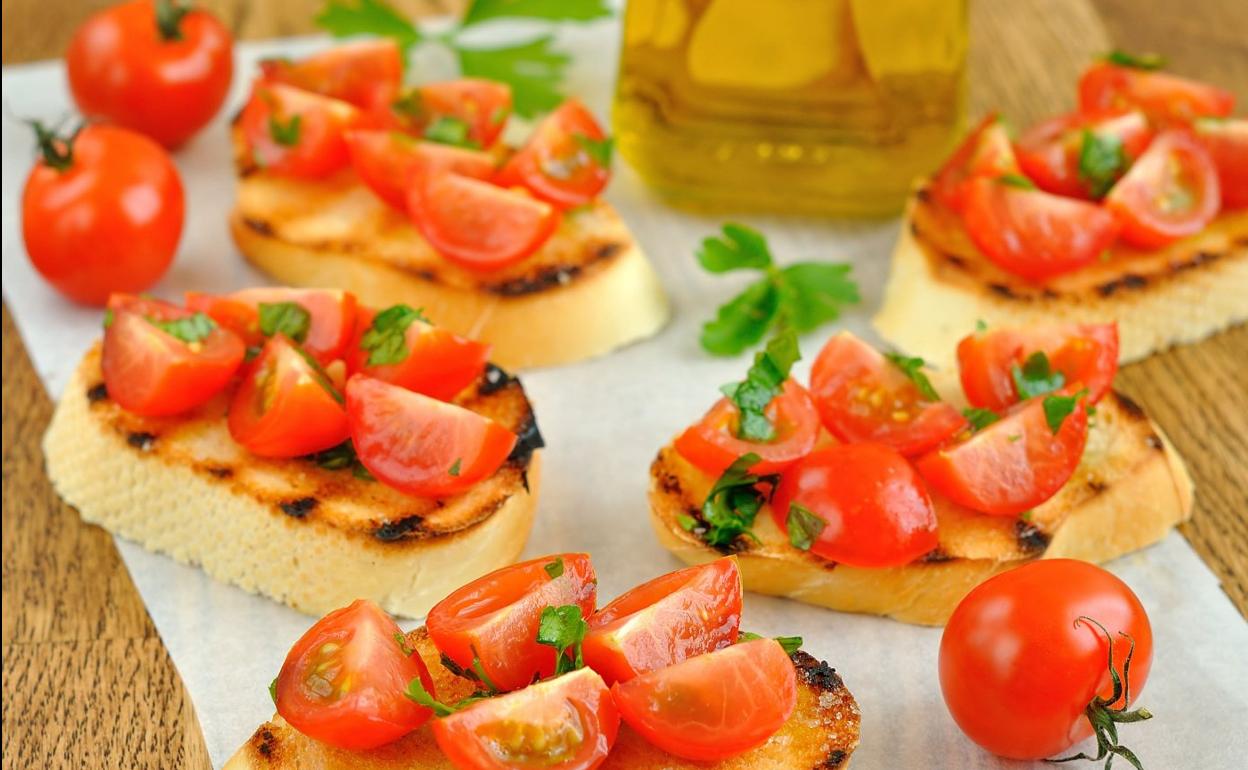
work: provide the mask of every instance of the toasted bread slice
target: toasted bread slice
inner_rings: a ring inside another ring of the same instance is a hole
[[[470,579],[514,561],[523,548],[533,520],[540,475],[540,434],[521,383],[495,367],[456,398],[456,403],[492,418],[520,435],[515,450],[495,474],[459,496],[439,501],[405,495],[380,483],[356,477],[350,469],[329,470],[308,459],[275,460],[252,456],[231,439],[224,417],[229,402],[224,394],[186,416],[153,420],[128,413],[109,398],[100,371],[99,345],[85,356],[57,406],[44,440],[47,471],[54,487],[82,518],[181,562],[200,566],[215,578],[270,597],[311,615],[322,615],[357,598],[370,598],[393,614],[418,618],[441,598]]]
[[[798,704],[788,721],[764,745],[731,759],[713,763],[685,761],[651,746],[623,724],[612,752],[599,770],[835,770],[846,767],[858,743],[860,716],[855,700],[833,668],[800,651],[791,656],[798,675]],[[372,751],[361,752],[336,749],[304,736],[276,715],[261,726],[228,762],[222,770],[291,770],[313,768],[329,770],[454,770],[453,766],[439,750],[427,725],[394,743]],[[472,684],[449,673],[440,663],[438,654],[422,627],[407,634],[407,644],[421,654],[430,670],[439,699],[450,702],[471,694]]]
[[[746,589],[846,611],[886,615],[908,623],[942,626],[966,592],[993,575],[1034,559],[1064,557],[1103,562],[1158,541],[1175,525],[1191,516],[1192,485],[1183,463],[1157,427],[1127,397],[1111,392],[1099,403],[1081,463],[1070,481],[1052,498],[1034,509],[1026,520],[977,514],[937,495],[932,495],[939,523],[939,548],[903,567],[867,569],[835,563],[791,546],[766,507],[759,513],[754,530],[758,543],[739,538],[735,549]],[[724,555],[678,524],[681,515],[697,515],[715,479],[686,461],[670,444],[660,451],[651,468],[651,522],[663,546],[689,564],[701,563]]]
[[[973,244],[958,215],[936,203],[924,184],[912,195],[895,251],[881,309],[874,319],[875,328],[889,342],[912,355],[944,350],[945,359],[928,359],[949,365],[957,343],[980,319],[992,326],[1022,326],[1058,322],[1097,323],[1118,322],[1121,362],[1136,361],[1175,344],[1194,342],[1248,318],[1248,210],[1223,213],[1202,232],[1155,251],[1143,251],[1117,246],[1103,260],[1042,284],[1032,284],[997,267]]]

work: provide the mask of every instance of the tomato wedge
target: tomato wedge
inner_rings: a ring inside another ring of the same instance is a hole
[[[663,668],[734,643],[738,636],[742,603],[742,582],[735,558],[727,557],[706,564],[678,570],[636,587],[617,598],[589,619],[589,630],[583,642],[583,655],[587,665],[599,672],[608,683],[627,681],[640,674]]]
[[[854,443],[817,450],[783,473],[770,505],[774,521],[794,541],[791,525],[801,513],[792,511],[795,504],[823,525],[807,518],[802,526],[811,537],[809,551],[832,561],[859,567],[884,567],[905,565],[938,547],[937,522],[932,502],[919,476],[909,462],[893,448],[877,443]]]
[[[918,459],[917,469],[933,490],[967,508],[992,515],[1017,516],[1048,500],[1071,478],[1081,459],[1087,436],[1087,416],[1086,399],[1082,398],[1054,433],[1046,418],[1044,402],[1050,397],[1040,396],[1015,406],[1006,416],[962,441],[934,451]]]
[[[259,62],[263,77],[267,82],[281,83],[336,99],[342,100],[364,110],[386,109],[397,96],[403,72],[403,59],[399,48],[394,40],[387,38],[377,38],[341,45],[298,61],[283,59],[267,59]]]
[[[353,373],[362,372],[370,376],[440,400],[449,401],[483,374],[491,346],[458,335],[429,323],[413,309],[400,304],[379,313],[367,308],[358,310],[356,335],[347,355],[348,370]],[[390,341],[396,335],[402,337],[402,345],[393,345]]]
[[[455,174],[435,173],[417,174],[408,198],[408,212],[418,230],[441,255],[466,268],[481,271],[496,270],[521,261],[539,248],[556,230],[561,219],[559,211],[550,205],[520,192],[501,188],[487,182]]]
[[[965,185],[969,180],[980,177],[996,178],[1003,175],[1021,173],[1006,127],[996,113],[987,115],[955,151],[933,178],[932,192],[941,204],[956,211],[962,211],[965,195]]]
[[[250,99],[243,109],[239,121],[253,161],[267,171],[299,178],[322,178],[346,166],[349,157],[343,134],[359,120],[360,111],[346,102],[288,86],[257,81]]]
[[[185,412],[204,403],[226,387],[241,364],[245,351],[243,343],[232,333],[217,326],[205,316],[167,306],[154,313],[151,308],[135,310],[114,310],[112,320],[105,332],[101,358],[101,368],[109,396],[127,411],[149,417],[171,416]],[[181,324],[189,325],[185,331],[178,329]],[[158,323],[173,331],[163,330]]]
[[[549,770],[592,770],[603,763],[617,738],[620,718],[609,691],[597,674],[586,668],[501,696],[480,701],[459,712],[435,721],[432,727],[436,742],[454,766],[462,770],[524,770],[531,767]]]
[[[1123,222],[1121,236],[1124,241],[1141,248],[1152,249],[1163,247],[1179,239],[1199,232],[1216,216],[1220,206],[1218,172],[1205,148],[1188,130],[1178,129],[1161,133],[1127,174],[1116,184],[1105,200],[1105,206]]]
[[[354,335],[356,324],[357,300],[351,292],[333,289],[302,289],[279,287],[258,287],[237,291],[228,295],[214,295],[189,292],[185,294],[186,307],[206,313],[221,325],[235,332],[250,346],[260,346],[276,331],[284,331],[301,345],[302,349],[323,365],[343,357]],[[306,325],[283,317],[281,305],[294,304],[309,315]]]
[[[1152,121],[1161,125],[1189,123],[1198,117],[1229,117],[1234,105],[1234,96],[1229,92],[1211,85],[1161,72],[1113,64],[1105,62],[1093,66],[1082,75],[1078,85],[1080,111],[1086,113],[1135,108],[1144,111]]]
[[[1091,263],[1115,242],[1121,228],[1117,218],[1106,209],[1092,203],[1058,196],[1038,190],[1021,188],[999,180],[980,178],[968,183],[964,221],[971,238],[989,260],[1008,272],[1033,282],[1041,282]]]
[[[377,479],[402,492],[423,497],[444,498],[463,492],[494,473],[506,459],[516,443],[516,435],[495,421],[466,409],[425,396],[362,374],[355,374],[346,384],[346,404],[351,426],[351,436],[360,461]]]
[[[954,406],[921,391],[901,367],[849,332],[843,332],[827,342],[812,367],[811,388],[816,406],[824,426],[839,439],[850,442],[873,441],[886,444],[907,455],[920,453],[940,443],[965,427],[966,421]]]
[[[523,186],[539,198],[564,210],[589,203],[602,192],[610,178],[609,156],[610,150],[606,134],[590,112],[577,100],[567,100],[543,120],[523,148],[513,155],[498,174],[497,183],[504,186]]]
[[[1042,190],[1064,196],[1098,200],[1144,151],[1152,138],[1152,132],[1146,116],[1141,111],[1131,111],[1089,115],[1074,113],[1051,119],[1035,126],[1023,134],[1014,147],[1023,173]]]
[[[753,452],[762,459],[750,469],[757,474],[776,473],[812,450],[819,436],[819,416],[809,393],[793,379],[785,381],[782,392],[766,407],[765,412],[775,428],[776,437],[769,443],[752,442],[736,437],[736,430],[739,414],[737,407],[727,398],[720,399],[699,422],[685,430],[675,441],[675,448],[686,459],[708,473],[718,475],[741,456]]]
[[[1222,206],[1226,208],[1239,208],[1248,207],[1248,119],[1229,119],[1209,119],[1197,121],[1195,127],[1197,137],[1210,155],[1218,171]]]
[[[968,401],[973,406],[1000,412],[1020,401],[1013,371],[1021,368],[1029,358],[1039,352],[1044,353],[1053,372],[1061,372],[1065,384],[1088,388],[1088,403],[1096,403],[1109,390],[1118,368],[1117,362],[1119,346],[1116,323],[1103,324],[1061,324],[1046,326],[994,328],[974,333],[960,341],[957,352],[961,382]]]
[[[640,675],[629,681],[614,685],[611,692],[623,721],[650,743],[675,756],[698,761],[715,761],[730,758],[765,743],[791,717],[797,702],[797,685],[794,664],[777,641],[759,638],[694,657],[667,668]]]
[[[502,691],[518,690],[541,678],[548,678],[555,671],[556,653],[554,648],[536,642],[541,615],[544,608],[576,604],[588,618],[596,606],[597,579],[588,554],[566,553],[543,557],[500,569],[463,586],[434,606],[427,615],[426,624],[431,639],[439,650],[464,671],[476,673],[474,663],[478,663],[488,683]]]
[[[487,179],[493,174],[495,167],[494,157],[484,152],[414,139],[408,135],[397,131],[355,130],[346,133],[346,140],[353,167],[364,183],[391,206],[406,211],[408,193],[417,172],[436,169],[480,179]]]
[[[425,136],[436,139],[446,125],[451,120],[454,132],[466,129],[464,136],[466,142],[481,148],[488,148],[494,145],[505,126],[512,109],[511,89],[507,84],[486,79],[462,78],[457,80],[426,84],[418,88],[414,99],[408,100],[417,104],[417,109],[403,114],[407,119],[417,125]]]
[[[432,716],[432,710],[419,706],[404,695],[409,682],[419,677],[428,692],[434,693],[432,680],[419,653],[406,654],[396,636],[402,636],[399,627],[383,610],[371,601],[361,599],[330,613],[313,625],[292,647],[275,682],[276,711],[297,730],[314,739],[347,750],[366,750],[387,744],[420,727]]]

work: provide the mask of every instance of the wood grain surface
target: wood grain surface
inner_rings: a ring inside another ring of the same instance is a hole
[[[45,477],[39,442],[52,410],[6,309],[3,316],[3,768],[207,768],[210,762],[188,697],[107,532],[85,524],[56,497]],[[1234,89],[1241,104],[1248,104],[1248,16],[1239,0],[981,0],[972,3],[972,112],[998,107],[1019,126],[1072,105],[1073,81],[1090,56],[1113,46],[1165,53],[1174,69]],[[1198,344],[1178,349],[1124,369],[1117,382],[1161,424],[1186,459],[1197,483],[1197,515],[1182,530],[1242,612],[1248,611],[1248,330],[1243,327]],[[6,64],[58,56],[79,20],[109,0],[6,0],[3,4],[3,59]],[[311,20],[323,0],[208,0],[199,4],[216,10],[241,40],[313,32]],[[414,14],[454,12],[464,0],[401,0],[397,4]]]

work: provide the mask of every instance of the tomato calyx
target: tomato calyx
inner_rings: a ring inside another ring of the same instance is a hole
[[[155,4],[155,16],[157,28],[162,40],[166,42],[173,42],[183,40],[181,25],[182,20],[193,8],[175,0],[157,0]]]
[[[723,551],[729,550],[742,535],[758,541],[752,530],[757,514],[769,497],[758,489],[760,483],[773,490],[780,474],[756,474],[749,471],[761,458],[752,452],[741,456],[728,467],[714,484],[700,510],[699,517],[681,513],[677,522],[682,528],[700,538],[708,545]]]
[[[82,122],[67,136],[60,136],[55,127],[47,127],[40,121],[32,119],[25,121],[35,133],[38,149],[44,164],[58,172],[65,172],[71,168],[74,160],[73,149],[73,143],[86,124]]]

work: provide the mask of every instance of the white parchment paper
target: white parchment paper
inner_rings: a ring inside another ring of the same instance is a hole
[[[608,195],[627,220],[664,279],[674,307],[674,320],[659,336],[605,358],[523,376],[548,444],[538,519],[527,554],[583,549],[594,555],[603,602],[634,584],[680,566],[656,542],[646,519],[647,468],[657,448],[716,399],[718,385],[741,377],[748,361],[713,359],[697,348],[698,327],[746,279],[705,276],[691,258],[695,244],[723,221],[673,212],[651,197],[627,167],[620,167]],[[1243,768],[1248,751],[1248,626],[1187,542],[1174,533],[1163,543],[1108,565],[1134,588],[1151,614],[1156,641],[1154,670],[1142,701],[1158,716],[1150,724],[1124,727],[1124,739],[1151,768]],[[745,624],[761,634],[802,634],[809,651],[836,666],[862,707],[862,741],[851,766],[862,770],[917,767],[982,768],[1025,767],[988,756],[962,736],[944,709],[935,668],[940,632],[750,594],[746,601]],[[266,689],[290,645],[313,620],[121,540],[121,554],[193,699],[214,765],[220,766],[273,710]],[[219,291],[266,282],[236,254],[225,225],[234,186],[225,133],[226,116],[239,106],[257,57],[298,54],[326,45],[325,40],[302,40],[239,45],[236,80],[229,106],[212,126],[175,157],[187,187],[188,220],[176,263],[153,293],[176,299],[184,289]],[[67,303],[39,279],[27,262],[20,236],[19,195],[34,154],[30,132],[9,114],[3,120],[3,293],[38,372],[52,395],[57,397],[81,354],[99,333],[100,313]],[[867,320],[878,302],[897,222],[860,224],[745,218],[765,232],[781,261],[811,258],[852,261],[865,303],[845,315],[843,326],[873,339]],[[604,117],[609,104],[618,29],[606,22],[563,36],[577,58],[569,88]],[[12,114],[49,120],[68,114],[71,104],[59,62],[4,69],[2,98]],[[803,340],[808,355],[813,355],[829,330]],[[1162,427],[1177,434],[1187,427],[1176,423]],[[799,364],[798,376],[806,377],[809,361]]]

